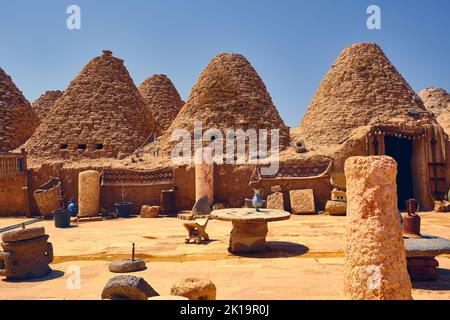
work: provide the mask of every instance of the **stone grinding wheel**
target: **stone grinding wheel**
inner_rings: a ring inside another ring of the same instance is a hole
[[[7,242],[15,242],[32,239],[42,236],[45,234],[45,228],[43,227],[35,227],[37,228],[33,228],[17,230],[5,233],[2,236],[2,241],[6,243]]]
[[[103,300],[147,300],[151,297],[160,296],[143,278],[139,277],[132,276],[126,275],[121,276],[117,276],[110,279],[104,288],[101,296]]]
[[[125,260],[113,261],[109,266],[109,271],[115,273],[125,273],[141,271],[146,269],[146,265],[145,261],[140,260],[136,260],[126,259]]]

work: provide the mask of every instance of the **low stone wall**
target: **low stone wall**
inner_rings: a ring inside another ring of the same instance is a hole
[[[177,194],[177,209],[182,210],[191,210],[195,202],[195,166],[183,166],[175,168],[174,183],[148,186],[131,186],[123,187],[125,195],[124,201],[133,202],[133,213],[139,213],[141,205],[160,205],[160,191],[175,187]],[[244,207],[245,198],[253,198],[253,191],[248,185],[253,170],[252,166],[219,165],[214,168],[214,202],[221,202],[230,207]],[[80,172],[93,169],[102,172],[101,168],[84,167],[76,168],[66,168],[61,165],[54,165],[50,166],[45,164],[39,168],[30,169],[29,194],[31,212],[35,215],[40,215],[32,194],[38,187],[54,177],[59,177],[63,183],[66,205],[72,196],[78,200],[78,177]],[[280,185],[286,196],[290,190],[301,189],[313,189],[317,209],[322,210],[330,196],[331,187],[328,175],[320,177],[296,178],[274,178],[260,181],[264,199],[271,193],[271,186]],[[108,212],[114,211],[114,203],[122,200],[122,187],[116,186],[102,186],[99,206]]]

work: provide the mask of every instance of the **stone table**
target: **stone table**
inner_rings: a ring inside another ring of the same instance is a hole
[[[290,218],[290,213],[285,211],[272,209],[261,209],[257,213],[255,209],[247,208],[233,208],[231,209],[226,209],[216,210],[211,213],[211,217],[223,221],[231,221],[233,226],[230,236],[229,252],[234,253],[238,253],[261,252],[266,250],[266,238],[268,230],[268,222],[287,220]]]
[[[409,238],[404,236],[404,240],[407,258],[408,271],[412,280],[436,280],[437,276],[437,268],[439,264],[435,257],[442,254],[450,254],[450,240],[435,236],[427,235],[423,235],[423,238]]]

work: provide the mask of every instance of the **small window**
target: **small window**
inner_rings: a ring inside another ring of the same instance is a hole
[[[65,150],[68,149],[68,144],[61,144],[60,147],[61,150]]]
[[[97,144],[96,146],[96,150],[103,150],[104,149],[104,145],[102,144]]]
[[[78,150],[86,150],[87,148],[86,144],[79,144],[78,146]]]

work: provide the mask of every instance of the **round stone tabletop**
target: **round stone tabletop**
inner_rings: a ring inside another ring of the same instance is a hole
[[[406,252],[407,257],[435,257],[442,254],[450,254],[450,240],[435,236],[423,235],[423,238],[415,239],[417,238],[405,238],[404,240]]]
[[[213,218],[224,221],[255,223],[262,222],[270,222],[277,221],[286,220],[290,219],[290,213],[285,211],[272,209],[260,209],[260,212],[256,212],[256,210],[252,208],[232,208],[228,209],[223,209],[214,211],[210,214]]]

